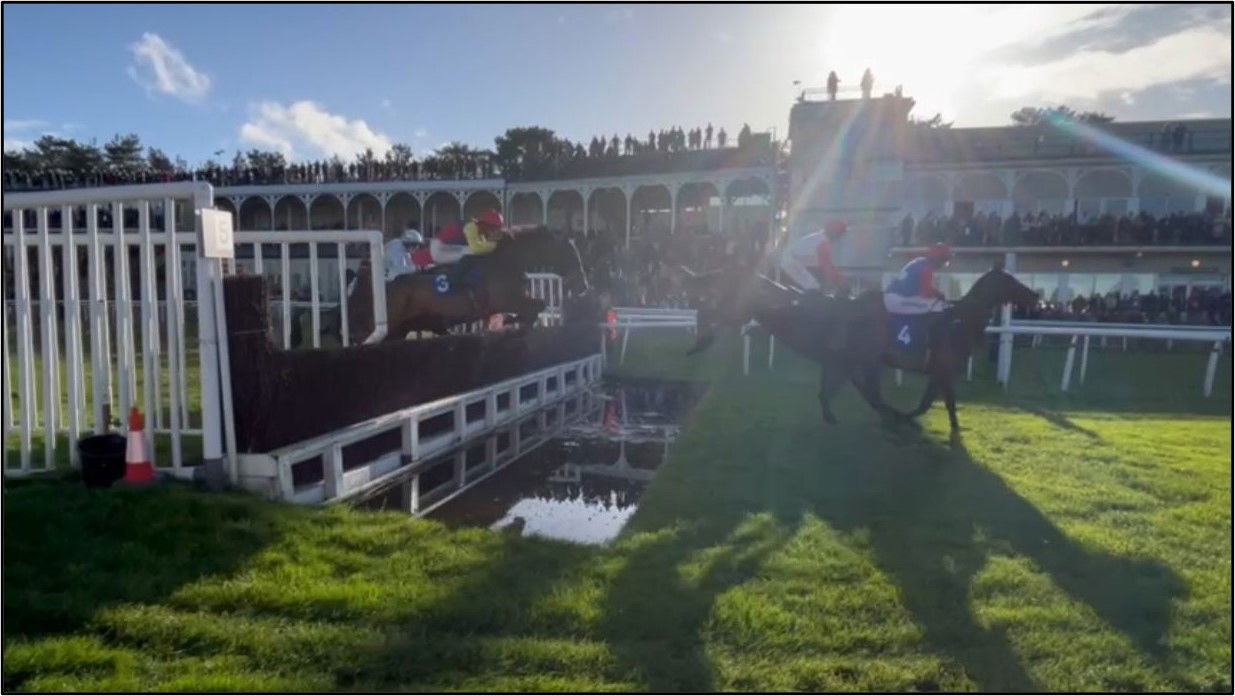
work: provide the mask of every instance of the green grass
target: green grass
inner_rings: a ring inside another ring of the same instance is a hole
[[[1231,468],[1230,361],[1224,357],[1223,392],[1206,401],[1198,396],[1204,357],[1103,354],[1092,361],[1087,385],[1065,396],[1058,394],[1058,353],[1019,351],[1009,393],[980,381],[961,389],[962,444],[950,444],[941,406],[928,413],[921,430],[887,431],[849,391],[836,404],[843,424],[825,429],[818,423],[814,370],[781,352],[776,370],[741,377],[737,342],[721,342],[702,360],[683,359],[681,337],[633,339],[624,372],[705,379],[712,383],[624,535],[610,548],[591,548],[343,508],[304,509],[173,486],[147,491],[90,492],[65,482],[10,483],[4,491],[4,688],[27,690],[825,690],[1231,690]],[[907,405],[920,385],[910,377],[890,398]]]

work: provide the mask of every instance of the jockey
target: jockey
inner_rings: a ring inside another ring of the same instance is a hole
[[[947,244],[935,243],[927,252],[925,256],[917,257],[905,265],[897,278],[892,281],[887,288],[884,297],[885,308],[891,314],[919,314],[942,311],[945,307],[945,297],[934,285],[934,275],[936,271],[946,265],[952,254],[951,248]]]
[[[504,221],[500,212],[494,208],[463,224],[456,223],[446,227],[431,240],[430,249],[433,262],[437,265],[455,263],[470,255],[483,255],[491,252],[497,247],[495,239],[504,227]]]
[[[431,259],[425,247],[425,241],[420,232],[413,228],[407,228],[399,238],[392,239],[385,245],[385,281],[389,282],[401,275],[415,272],[432,263]]]
[[[833,265],[833,243],[839,240],[848,230],[845,221],[836,220],[829,223],[824,230],[804,236],[789,245],[781,255],[781,268],[800,288],[807,291],[823,289],[810,268],[817,268],[832,290],[841,290],[847,287],[847,278]]]

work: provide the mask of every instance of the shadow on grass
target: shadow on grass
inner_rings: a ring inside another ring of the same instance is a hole
[[[982,627],[972,612],[971,583],[993,553],[1022,555],[1070,596],[1093,609],[1106,623],[1129,638],[1145,655],[1157,661],[1166,660],[1164,639],[1170,624],[1171,603],[1186,593],[1182,580],[1169,568],[1156,562],[1121,557],[1087,549],[1070,539],[1032,504],[1006,485],[1000,477],[970,457],[963,444],[944,445],[923,434],[915,444],[906,443],[900,456],[862,457],[823,456],[816,474],[817,490],[823,493],[813,512],[839,530],[868,530],[876,562],[899,584],[905,603],[924,629],[926,641],[937,651],[957,660],[982,691],[1035,691],[1045,687],[1034,682],[1001,629]]]
[[[203,577],[231,572],[279,535],[274,509],[240,495],[201,496],[185,485],[167,484],[148,490],[91,490],[70,480],[6,482],[3,491],[4,613],[6,642],[15,637],[35,638],[79,630],[101,609],[124,603],[162,601],[185,584]]]
[[[1089,429],[1083,427],[1076,424],[1064,414],[1047,410],[1037,407],[1030,406],[1019,409],[1022,411],[1036,416],[1059,428],[1079,433],[1091,439],[1100,440],[1101,436],[1097,433]]]
[[[635,525],[652,533],[631,539],[625,564],[607,596],[601,632],[624,665],[652,691],[710,691],[722,687],[705,652],[705,630],[718,597],[754,577],[764,562],[794,535],[807,515],[816,516],[837,530],[867,534],[875,561],[899,588],[905,605],[923,629],[926,648],[958,663],[982,691],[1028,691],[1041,690],[1001,627],[985,627],[974,614],[972,583],[992,555],[1023,556],[1058,587],[1125,636],[1153,662],[1167,661],[1165,641],[1172,603],[1186,594],[1183,582],[1170,568],[1155,562],[1117,556],[1087,548],[1075,542],[992,471],[972,459],[962,444],[936,443],[929,434],[906,430],[889,433],[876,426],[849,426],[819,432],[797,432],[782,447],[818,461],[817,466],[770,467],[762,471],[763,480],[740,481],[730,490],[707,493],[706,507],[688,502],[672,521],[655,512]],[[772,446],[765,455],[770,466],[779,455]],[[915,688],[938,689],[940,685],[920,684]]]

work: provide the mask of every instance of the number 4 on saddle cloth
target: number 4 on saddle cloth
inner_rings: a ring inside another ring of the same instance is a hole
[[[888,329],[889,351],[895,354],[896,362],[910,366],[920,366],[924,368],[929,358],[930,335],[942,325],[949,312],[932,312],[919,314],[898,314],[888,313]]]

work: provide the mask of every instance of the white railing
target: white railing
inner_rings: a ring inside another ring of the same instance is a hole
[[[530,298],[546,301],[546,306],[540,316],[540,323],[546,326],[561,325],[563,320],[563,279],[560,275],[552,273],[526,273]]]
[[[305,303],[310,311],[310,338],[313,349],[321,347],[321,313],[323,309],[338,307],[340,339],[344,347],[349,345],[347,294],[347,245],[362,244],[368,246],[365,256],[370,268],[372,307],[374,330],[363,342],[370,343],[381,340],[387,333],[387,313],[384,277],[384,253],[382,232],[374,230],[306,231],[243,231],[234,233],[237,258],[225,266],[232,274],[242,268],[257,275],[270,274],[265,258],[265,248],[272,245],[278,248],[277,267],[273,272],[279,279],[279,294],[276,300],[283,349],[291,348],[292,323],[294,319],[292,309]],[[291,281],[292,271],[291,246],[304,244],[308,249],[309,301],[293,301]],[[319,254],[322,248],[330,248],[335,262],[335,303],[322,302],[321,261],[330,257]],[[252,251],[243,258],[239,252],[246,248]]]
[[[240,456],[240,484],[247,489],[274,499],[305,504],[331,501],[357,494],[395,470],[417,465],[449,450],[490,433],[496,428],[586,389],[601,378],[602,367],[600,355],[592,355],[480,388],[387,414],[265,454],[249,454]],[[343,448],[396,428],[401,432],[401,448],[344,471]],[[324,476],[321,481],[298,487],[293,484],[293,465],[318,458],[322,460]],[[451,427],[429,437],[421,437],[421,428],[426,421],[450,414]],[[469,407],[483,405],[483,415],[469,419]]]
[[[4,475],[22,475],[55,469],[59,434],[68,433],[67,461],[77,465],[76,440],[87,432],[107,432],[114,417],[126,421],[130,406],[140,405],[147,416],[147,450],[158,465],[154,431],[170,433],[172,474],[187,477],[181,436],[200,433],[206,462],[222,462],[225,440],[232,436],[226,346],[217,341],[223,322],[219,263],[196,259],[195,283],[182,281],[181,255],[193,258],[202,210],[213,206],[212,188],[203,182],[179,183],[5,194],[2,208],[12,219],[2,238],[6,264],[14,270],[12,288],[5,287],[4,428],[7,449],[10,433],[18,432],[19,462],[5,464]],[[188,386],[185,289],[194,290],[201,398],[200,405],[189,403]],[[16,409],[12,401],[8,331],[13,323],[16,336]],[[35,383],[36,352],[31,315],[36,308],[39,316],[38,356],[42,384]],[[43,458],[38,467],[33,459],[33,435],[42,426]],[[192,429],[190,419],[194,406],[200,406],[200,426]],[[136,227],[126,227],[126,211],[136,212]],[[110,212],[110,225],[99,225],[102,211]],[[30,292],[32,270],[38,277],[38,291]],[[58,213],[62,224],[52,229],[51,214]],[[74,225],[78,215],[84,217],[84,233]],[[141,358],[141,387],[138,391],[138,354]],[[138,251],[135,273],[129,255]],[[80,252],[85,251],[85,268],[80,268]],[[152,223],[152,216],[161,219],[161,230]],[[67,383],[59,384],[62,364]],[[58,350],[62,332],[64,351]]]
[[[1111,326],[1087,322],[1068,325],[1028,325],[1024,322],[1012,322],[1007,325],[986,327],[986,332],[1004,337],[1019,335],[1040,336],[1069,336],[1070,340],[1060,385],[1062,391],[1067,391],[1071,383],[1076,352],[1079,342],[1082,351],[1078,378],[1080,383],[1084,382],[1089,360],[1090,341],[1091,337],[1161,339],[1212,343],[1202,386],[1202,393],[1207,397],[1211,395],[1218,360],[1224,348],[1231,340],[1231,328],[1187,327],[1148,328],[1144,325]],[[997,371],[997,380],[1006,387],[1010,381],[1013,341],[1003,340],[1000,344],[1000,353]]]
[[[624,363],[631,332],[636,329],[657,328],[684,328],[693,333],[697,328],[697,310],[675,308],[618,306],[612,308],[616,320],[606,328],[623,331],[623,335],[619,361],[619,365]]]

